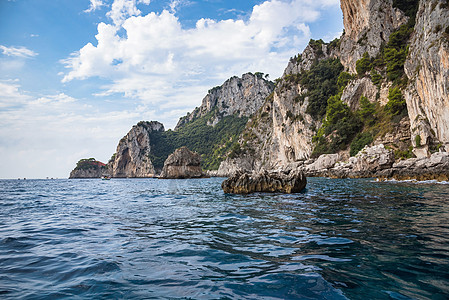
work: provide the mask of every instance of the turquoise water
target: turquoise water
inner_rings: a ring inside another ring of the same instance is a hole
[[[259,194],[245,196],[224,194],[220,186],[222,178],[196,180],[118,179],[109,181],[91,180],[0,180],[0,299],[189,299],[449,299],[449,184],[380,183],[369,180],[336,180],[310,177],[306,192],[297,195]]]

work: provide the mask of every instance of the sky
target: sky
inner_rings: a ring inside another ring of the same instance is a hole
[[[311,38],[329,41],[340,36],[343,30],[342,14],[338,0],[64,0],[0,0],[0,178],[67,178],[79,159],[93,157],[106,163],[116,149],[119,140],[140,120],[163,122],[166,129],[174,128],[179,118],[199,106],[210,88],[220,85],[229,78],[249,72],[269,74],[271,81],[281,76],[290,57],[302,52]]]

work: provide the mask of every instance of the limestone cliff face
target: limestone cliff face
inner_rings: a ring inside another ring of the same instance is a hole
[[[412,141],[416,148],[415,153],[418,157],[429,156],[429,145],[442,144],[447,152],[449,148],[449,6],[446,1],[420,1],[415,28],[412,38],[408,57],[405,64],[405,70],[409,80],[409,84],[405,92],[408,110],[411,123]],[[415,144],[420,141],[420,145]]]
[[[340,50],[341,54],[340,58],[344,67],[355,74],[356,68],[356,63],[363,55],[366,51],[372,57],[378,56],[382,43],[387,42],[391,33],[402,24],[406,23],[408,19],[402,11],[393,7],[393,0],[362,0],[358,1],[348,0],[341,0],[341,8],[343,13],[345,33],[342,37]]]
[[[220,121],[223,117],[236,114],[240,117],[248,117],[254,114],[263,104],[267,96],[273,91],[274,83],[263,78],[263,75],[258,74],[246,73],[240,78],[236,76],[229,79],[221,86],[211,89],[202,101],[202,105],[186,116],[181,118],[176,126],[175,130],[196,119],[205,115],[215,109],[218,112],[215,116],[214,120],[208,125],[214,125]]]
[[[112,177],[121,178],[138,178],[153,177],[155,173],[154,167],[149,157],[151,152],[150,141],[150,136],[153,131],[164,131],[164,125],[158,122],[140,122],[131,129],[126,136],[121,139],[117,147],[116,153],[109,163],[109,169]]]
[[[316,131],[322,124],[306,112],[310,100],[306,97],[301,101],[297,100],[301,95],[305,95],[307,91],[298,83],[293,83],[289,80],[294,75],[310,69],[314,61],[330,58],[336,56],[336,49],[324,44],[317,47],[307,46],[301,56],[291,59],[282,77],[278,83],[273,94],[250,120],[241,136],[242,154],[227,159],[221,164],[216,176],[226,176],[238,170],[255,171],[263,169],[283,169],[293,162],[308,159],[313,149],[312,137],[316,134]]]

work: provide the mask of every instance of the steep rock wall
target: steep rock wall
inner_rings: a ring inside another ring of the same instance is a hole
[[[220,121],[223,117],[231,115],[237,115],[240,117],[248,117],[254,114],[263,104],[267,96],[273,91],[274,83],[264,78],[262,74],[258,74],[246,73],[240,78],[236,76],[229,79],[221,86],[211,89],[202,101],[202,105],[184,117],[180,118],[175,130],[192,121],[205,115],[215,109],[218,111],[210,125],[214,125]]]
[[[447,1],[427,1],[421,0],[416,22],[415,31],[412,38],[408,57],[405,64],[405,70],[410,82],[405,92],[405,98],[407,102],[408,111],[411,123],[412,141],[415,147],[415,154],[419,157],[429,156],[429,146],[441,143],[447,152],[449,148],[449,6]],[[416,145],[419,140],[421,145]]]
[[[348,0],[341,0],[341,7],[343,14],[345,32],[341,39],[340,56],[343,65],[352,73],[356,73],[356,63],[366,51],[370,57],[375,57],[379,52],[382,44],[388,41],[390,34],[401,25],[407,22],[408,18],[399,9],[393,8],[393,0],[362,0],[358,1]]]
[[[321,126],[320,121],[315,120],[307,111],[309,103],[308,96],[299,102],[298,97],[308,92],[298,83],[291,81],[295,74],[310,70],[315,61],[337,56],[336,49],[325,44],[319,45],[308,45],[301,56],[290,60],[283,76],[279,81],[273,94],[248,123],[239,141],[242,146],[242,152],[236,156],[232,155],[222,163],[216,175],[221,176],[226,176],[241,169],[250,171],[264,169],[282,169],[295,161],[308,159],[313,149],[312,137],[316,134],[316,130]]]
[[[112,160],[109,163],[109,170],[112,177],[121,178],[138,178],[153,177],[155,173],[154,167],[149,157],[151,152],[150,141],[150,136],[153,131],[164,131],[164,126],[158,122],[140,122],[131,129],[125,137],[121,139],[117,147],[116,153]]]

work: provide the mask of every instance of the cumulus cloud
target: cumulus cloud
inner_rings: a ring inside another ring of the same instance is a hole
[[[23,105],[29,100],[31,99],[31,97],[23,93],[19,90],[20,86],[17,80],[9,80],[7,81],[0,81],[0,109],[5,110],[15,107]]]
[[[141,12],[136,6],[137,3],[136,0],[115,0],[112,4],[111,10],[106,15],[111,18],[114,24],[118,26],[122,25],[127,18],[131,16],[137,16],[141,14]],[[146,4],[146,5],[150,4],[150,0],[139,0],[138,3]]]
[[[34,57],[38,55],[39,54],[25,47],[7,47],[3,45],[0,45],[0,49],[4,55],[13,57],[26,58],[30,58]]]
[[[92,12],[96,10],[105,5],[105,3],[101,0],[90,0],[90,4],[89,8],[84,11],[87,13]]]
[[[339,4],[338,0],[292,0],[288,1],[270,0],[254,6],[248,19],[213,20],[205,18],[198,20],[193,28],[184,28],[175,14],[176,7],[182,4],[183,0],[172,0],[169,11],[165,10],[160,13],[151,12],[144,16],[136,6],[139,2],[135,0],[115,0],[107,15],[113,20],[111,24],[99,23],[95,46],[90,42],[62,62],[68,70],[61,81],[67,82],[77,79],[86,79],[92,77],[99,77],[109,81],[97,95],[102,96],[121,94],[126,97],[138,99],[145,105],[164,105],[168,102],[191,108],[197,105],[210,87],[220,84],[230,76],[259,71],[271,74],[271,79],[281,75],[289,57],[299,52],[307,43],[311,35],[308,23],[316,21],[320,15],[320,10],[326,7]],[[185,95],[186,90],[191,94]],[[189,95],[195,95],[195,99]]]

